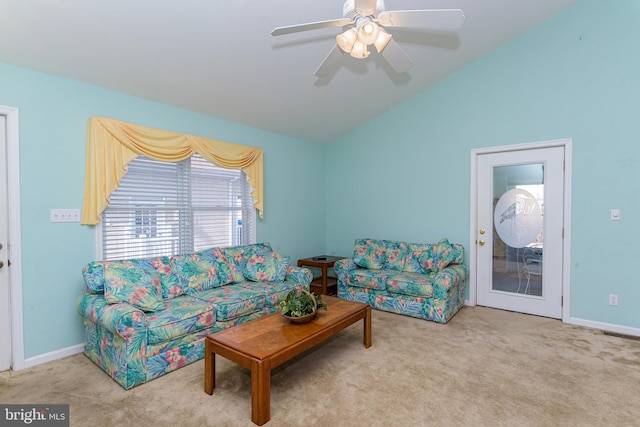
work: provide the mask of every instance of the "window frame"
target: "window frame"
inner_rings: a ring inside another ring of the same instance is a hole
[[[243,196],[246,196],[250,203],[242,210],[250,210],[253,221],[253,225],[247,228],[249,229],[242,232],[249,232],[248,242],[243,244],[251,244],[257,242],[257,223],[259,216],[254,204],[255,199],[252,197],[251,192],[253,188],[247,181],[243,187]],[[99,214],[100,220],[95,227],[95,259],[104,260],[104,251],[103,230],[104,224],[103,217],[103,213]],[[239,168],[234,170],[240,171],[245,180],[248,179],[247,175]],[[229,169],[222,166],[213,164],[214,166],[225,169]],[[192,211],[195,212],[199,209],[192,207]],[[146,256],[140,257],[131,257],[134,258],[150,258]],[[190,179],[193,179],[193,174],[190,173]],[[181,161],[184,162],[191,159],[191,158]],[[179,255],[177,254],[171,254],[168,256],[175,255]],[[154,159],[148,158],[151,160],[158,161]],[[181,162],[172,162],[176,164]],[[133,212],[137,209],[133,209],[131,211]],[[136,227],[135,223],[131,224]],[[121,259],[119,258],[111,258],[114,259]],[[205,162],[207,160],[202,158]]]

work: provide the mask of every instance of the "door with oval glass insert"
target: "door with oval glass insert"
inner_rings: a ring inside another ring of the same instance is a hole
[[[564,147],[543,148],[483,154],[478,156],[477,276],[477,303],[480,305],[555,318],[562,318],[562,280],[564,175],[563,171]]]

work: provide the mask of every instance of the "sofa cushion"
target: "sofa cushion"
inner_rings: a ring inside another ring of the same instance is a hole
[[[258,311],[264,308],[266,299],[265,294],[254,289],[243,287],[240,285],[235,284],[207,290],[194,294],[194,297],[213,304],[216,321],[226,321],[231,319]]]
[[[413,273],[409,273],[405,272],[389,277],[386,282],[386,289],[391,293],[401,294],[428,298],[432,298],[434,293],[433,286],[433,274]]]
[[[173,298],[184,294],[184,290],[181,285],[180,280],[171,267],[170,259],[167,255],[158,257],[143,259],[131,259],[130,262],[134,265],[139,267],[148,272],[156,271],[160,275],[162,288],[162,295],[163,299]]]
[[[356,287],[367,288],[382,290],[386,290],[386,282],[390,276],[400,273],[393,270],[379,270],[357,269],[349,271],[345,278],[347,285]]]
[[[281,282],[285,279],[289,265],[290,257],[282,255],[276,252],[271,252],[263,254],[254,253],[250,256],[245,264],[243,272],[244,277],[249,280],[254,281]]]
[[[162,298],[162,289],[160,275],[156,272],[148,272],[129,261],[122,261],[120,262],[107,264],[104,271],[105,289],[104,293],[106,302],[110,304],[125,302],[144,311],[151,312],[164,309],[164,304]]]
[[[456,251],[446,238],[442,238],[432,249],[433,257],[433,268],[434,272],[440,271],[447,267],[450,264],[454,262],[456,255]]]
[[[410,243],[408,245],[407,255],[405,259],[405,265],[403,271],[411,273],[423,273],[428,274],[432,269],[432,244]]]
[[[243,274],[244,267],[247,260],[254,252],[272,252],[272,248],[269,242],[259,243],[250,245],[236,246],[221,248],[221,251],[231,269],[234,283],[239,283],[245,281],[245,278]]]
[[[356,239],[354,246],[354,262],[358,266],[372,270],[379,270],[384,267],[386,260],[386,249],[382,242],[374,239]]]
[[[422,252],[418,255],[414,254],[413,256],[417,261],[420,268],[419,273],[428,274],[434,271],[433,245],[431,248]]]
[[[213,304],[200,300],[188,295],[173,298],[164,302],[165,306],[164,310],[153,313],[153,315],[147,315],[147,321],[148,327],[147,336],[148,344],[154,344],[166,342],[182,336],[187,335],[200,330],[210,328],[214,322],[213,310],[214,308]]]
[[[209,289],[227,284],[233,281],[231,270],[229,266],[220,253],[219,249],[211,249],[190,254],[171,256],[171,260],[174,264],[176,273],[180,278],[187,293],[191,293]]]
[[[243,273],[244,265],[246,261],[244,257],[244,254],[246,250],[246,246],[236,246],[232,247],[222,248],[222,252],[227,262],[230,267],[232,272],[233,282],[236,283],[243,282],[245,279]]]
[[[241,283],[245,281],[245,278],[243,273],[241,269],[234,263],[232,263],[228,262],[229,267],[232,275],[232,279],[233,283]]]
[[[408,244],[405,242],[392,241],[388,241],[386,246],[387,246],[386,262],[385,267],[386,268],[399,271],[404,271],[406,260],[408,253]]]
[[[149,370],[149,364],[150,360],[153,356],[165,354],[177,348],[192,345],[200,343],[208,336],[219,331],[214,327],[209,328],[205,328],[189,334],[180,336],[174,339],[170,339],[166,341],[160,342],[153,344],[149,343],[146,350],[147,366],[147,370]]]
[[[265,295],[265,307],[270,308],[277,308],[279,311],[279,302],[284,299],[289,292],[297,287],[301,287],[299,283],[293,281],[273,282],[257,282],[249,281],[239,285],[237,285],[255,292],[258,291]]]

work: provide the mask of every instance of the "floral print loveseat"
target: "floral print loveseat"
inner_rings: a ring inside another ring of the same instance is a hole
[[[278,311],[278,303],[297,285],[308,291],[312,276],[310,270],[289,265],[289,258],[273,251],[269,242],[251,245],[209,249],[188,254],[141,259],[90,262],[82,269],[87,291],[77,299],[77,309],[83,318],[85,335],[84,342],[86,356],[126,389],[153,379],[200,359],[204,356],[204,339],[208,335],[229,327]]]
[[[354,245],[354,254],[352,258],[347,258],[336,262],[334,269],[338,279],[338,298],[366,303],[377,309],[429,320],[445,324],[461,309],[464,300],[463,293],[468,268],[463,264],[464,250],[462,245],[449,243],[448,239],[443,238],[437,244],[419,243],[409,243],[389,240],[367,239],[356,239]]]

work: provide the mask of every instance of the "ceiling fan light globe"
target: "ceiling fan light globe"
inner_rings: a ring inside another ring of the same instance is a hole
[[[373,43],[379,53],[380,53],[386,48],[390,41],[392,37],[389,33],[386,32],[383,28],[379,28],[379,31],[376,39]]]
[[[358,40],[366,45],[372,44],[377,38],[379,33],[379,29],[378,25],[373,22],[369,21],[361,25],[358,31]]]
[[[335,37],[338,45],[343,52],[349,53],[352,51],[353,47],[356,42],[358,38],[357,32],[353,29],[350,29]]]
[[[368,57],[370,52],[369,51],[366,45],[360,41],[356,41],[350,53],[351,56],[355,58],[361,59],[366,58]]]

